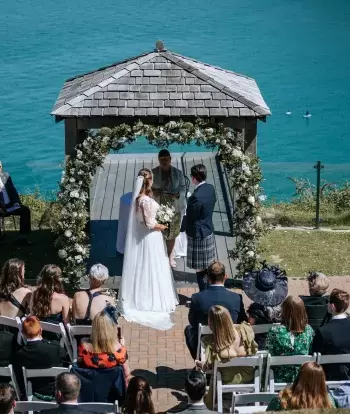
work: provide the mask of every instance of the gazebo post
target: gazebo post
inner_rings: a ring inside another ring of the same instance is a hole
[[[255,118],[250,119],[248,118],[244,118],[245,122],[244,133],[244,149],[248,156],[256,157],[257,155],[257,119]]]

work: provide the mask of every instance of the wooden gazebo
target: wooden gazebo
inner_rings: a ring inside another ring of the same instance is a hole
[[[88,130],[125,123],[133,124],[137,118],[147,124],[160,124],[179,119],[192,121],[199,117],[237,129],[243,132],[245,150],[252,155],[256,155],[257,120],[265,121],[267,115],[271,114],[254,79],[177,54],[166,50],[162,42],[157,42],[155,50],[67,80],[64,84],[52,112],[57,122],[65,120],[65,153],[69,156],[73,151],[75,146],[86,138]],[[115,251],[106,249],[106,244],[111,246],[116,235],[120,196],[132,189],[133,178],[139,165],[155,166],[156,160],[155,156],[134,153],[132,157],[121,154],[107,157],[104,168],[97,173],[91,195],[92,245],[92,260],[104,262],[114,268],[117,261]],[[218,257],[225,261],[234,274],[234,267],[227,258],[227,249],[232,242],[228,224],[232,210],[225,177],[218,161],[211,153],[194,153],[190,155],[173,154],[173,162],[186,173],[191,164],[200,161],[206,164],[209,169],[209,180],[215,184],[218,194],[218,210],[214,219],[217,232]],[[116,270],[112,270],[113,275],[120,276],[121,267],[117,266]],[[185,264],[179,263],[178,267],[180,271],[187,272]],[[93,239],[98,231],[100,237]]]

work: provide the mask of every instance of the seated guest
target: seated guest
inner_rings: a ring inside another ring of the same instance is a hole
[[[325,375],[322,367],[315,362],[307,362],[302,365],[298,374],[290,388],[286,388],[279,392],[278,396],[274,397],[269,404],[266,411],[304,410],[307,409],[325,409],[336,408],[335,401],[327,389]]]
[[[229,312],[234,323],[239,323],[247,319],[246,318],[242,298],[242,296],[234,292],[229,291],[224,287],[224,283],[227,277],[224,265],[221,263],[216,261],[209,266],[208,271],[208,280],[209,284],[208,289],[192,295],[188,318],[190,325],[185,328],[185,336],[187,345],[193,359],[196,359],[198,335],[198,324],[207,325],[209,309],[215,305],[223,305]]]
[[[342,354],[350,354],[350,320],[345,312],[349,306],[349,294],[346,292],[339,289],[333,289],[329,298],[328,310],[331,315],[331,319],[330,322],[320,328],[316,332],[312,348],[312,352],[318,352],[325,355]],[[327,380],[329,381],[350,380],[350,364],[325,364],[324,368]]]
[[[17,380],[22,377],[22,367],[25,367],[29,369],[45,369],[53,367],[61,367],[65,361],[65,350],[60,346],[58,342],[50,342],[42,338],[42,330],[39,319],[35,316],[29,316],[22,322],[22,335],[26,341],[26,344],[21,346],[14,355],[13,362]],[[42,399],[53,398],[54,394],[54,382],[48,380],[48,378],[32,378],[33,392],[37,398]],[[23,391],[23,383],[21,387]]]
[[[1,316],[6,316],[11,318],[22,317],[27,313],[32,292],[31,290],[24,285],[25,264],[22,260],[14,258],[6,261],[1,271],[0,284],[0,312]]]
[[[81,387],[81,383],[79,378],[73,373],[64,372],[60,374],[56,377],[55,384],[55,399],[59,407],[45,411],[46,414],[56,414],[67,413],[72,414],[89,413],[90,410],[85,409],[81,407],[78,407],[78,399]]]
[[[72,310],[73,317],[75,325],[91,325],[91,323],[96,314],[102,311],[108,303],[115,305],[115,299],[101,291],[105,281],[108,280],[109,274],[107,267],[101,264],[97,264],[92,266],[89,272],[89,279],[90,289],[76,292],[73,299]]]
[[[9,174],[3,171],[2,163],[0,160],[0,216],[6,217],[15,215],[20,217],[20,228],[19,233],[18,242],[22,244],[31,244],[29,240],[27,240],[27,236],[31,231],[31,216],[30,209],[26,206],[21,204],[20,198],[16,189]]]
[[[205,363],[196,362],[197,366],[202,366],[204,371],[209,367],[212,368],[215,361],[226,362],[234,358],[255,355],[258,350],[257,345],[254,340],[254,333],[250,325],[244,322],[239,325],[234,325],[230,314],[227,309],[222,306],[214,306],[209,309],[208,320],[209,326],[213,333],[212,335],[204,336],[202,340],[205,347]],[[223,384],[237,384],[250,382],[254,377],[254,370],[250,367],[229,367],[220,369]],[[206,398],[206,404],[209,409],[213,409],[213,384],[211,383],[208,394]]]
[[[30,308],[31,314],[35,315],[43,322],[58,323],[62,322],[67,323],[69,322],[69,313],[70,305],[69,298],[64,294],[64,290],[61,278],[62,271],[58,266],[51,264],[44,266],[39,274],[38,285],[32,296]]]
[[[185,196],[186,198],[186,185],[184,176],[182,171],[171,165],[171,157],[170,152],[166,149],[161,149],[158,155],[159,166],[153,169],[152,168],[153,180],[152,190],[156,200],[160,205],[169,204],[175,208],[175,214],[170,225],[169,226],[165,236],[168,254],[171,267],[176,268],[176,262],[174,258],[174,254],[175,238],[180,234],[181,220],[181,213],[186,206]]]
[[[321,326],[328,322],[330,318],[328,311],[328,307],[329,295],[327,295],[327,290],[329,286],[329,279],[324,274],[317,272],[311,272],[307,278],[308,282],[310,296],[300,296],[304,303],[308,317],[308,321],[309,325],[313,328],[315,332]]]
[[[136,376],[131,379],[128,387],[124,407],[123,405],[122,412],[124,414],[155,414],[155,410],[154,405],[152,399],[152,391],[150,386],[146,379],[140,376]]]
[[[275,325],[269,330],[267,338],[267,349],[272,356],[308,355],[310,354],[312,342],[314,335],[314,331],[307,323],[307,317],[305,307],[303,302],[299,297],[295,298],[288,296],[286,300],[282,304],[281,325]],[[276,382],[285,382],[290,383],[294,381],[299,371],[299,366],[282,366],[274,368],[274,376]]]
[[[126,347],[119,342],[122,340],[118,332],[117,325],[117,318],[116,309],[110,305],[107,305],[107,307],[96,315],[92,322],[92,332],[90,338],[83,338],[78,347],[78,366],[84,368],[111,368],[119,365],[123,366],[124,376],[127,384],[129,380],[130,372],[128,362],[128,356]]]
[[[188,405],[186,409],[179,412],[184,413],[193,413],[199,410],[202,414],[211,413],[215,412],[207,409],[204,402],[204,397],[206,393],[206,388],[207,382],[205,374],[201,371],[197,369],[193,369],[189,374],[186,379],[185,388],[186,393],[188,397]]]
[[[253,302],[249,307],[247,311],[248,317],[248,322],[252,325],[279,323],[281,322],[281,304],[288,295],[288,280],[285,271],[282,270],[275,266],[268,266],[266,262],[263,262],[262,270],[248,273],[243,277],[243,288],[244,292]],[[266,346],[267,333],[261,333],[254,336],[260,350],[264,350]]]
[[[14,414],[14,410],[16,406],[16,393],[12,385],[8,384],[2,383],[0,385],[0,413],[5,414]]]

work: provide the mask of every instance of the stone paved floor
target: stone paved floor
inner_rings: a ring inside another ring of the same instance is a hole
[[[172,330],[164,332],[158,331],[135,324],[129,324],[122,320],[122,330],[128,350],[130,367],[133,375],[141,375],[147,378],[153,389],[153,398],[157,412],[165,412],[170,409],[180,409],[187,403],[184,391],[184,384],[187,372],[194,364],[185,344],[183,331],[188,322],[187,317],[189,309],[185,306],[186,302],[197,289],[192,288],[178,289],[180,297],[180,304],[175,311],[175,326]],[[307,294],[307,282],[297,279],[289,280],[289,293],[294,295]],[[350,292],[350,277],[332,277],[330,290],[336,287]],[[249,299],[243,294],[245,306],[249,305]]]

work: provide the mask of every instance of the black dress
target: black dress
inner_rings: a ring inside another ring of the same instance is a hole
[[[325,324],[330,320],[331,316],[328,312],[328,308],[329,296],[300,296],[304,303],[306,310],[308,318],[308,323],[315,331],[319,328]]]

